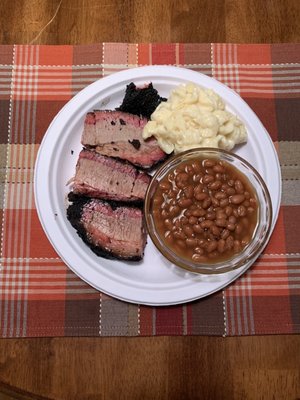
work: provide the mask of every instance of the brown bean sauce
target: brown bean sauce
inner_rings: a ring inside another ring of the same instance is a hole
[[[231,258],[245,248],[254,234],[258,217],[258,204],[255,191],[246,176],[227,162],[212,158],[208,159],[195,158],[185,162],[173,169],[160,181],[153,199],[153,216],[156,229],[168,247],[181,257],[199,263],[214,263],[223,261]]]

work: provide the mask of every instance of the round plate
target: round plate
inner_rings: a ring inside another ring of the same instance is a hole
[[[242,274],[251,266],[248,264],[234,271],[218,275],[198,275],[183,271],[162,257],[149,238],[143,261],[135,263],[108,260],[98,257],[84,244],[66,218],[66,196],[70,189],[67,183],[74,175],[78,155],[81,149],[80,141],[86,112],[96,109],[113,109],[120,105],[125,93],[126,85],[132,82],[139,86],[152,82],[161,96],[168,97],[170,91],[180,84],[188,82],[193,82],[203,87],[210,88],[217,92],[227,104],[227,109],[237,115],[245,124],[248,131],[248,143],[236,148],[235,152],[250,162],[261,174],[269,188],[273,207],[273,228],[278,215],[281,193],[281,176],[279,163],[275,149],[269,135],[256,115],[236,93],[216,80],[196,72],[182,68],[163,66],[152,66],[131,69],[113,74],[94,83],[83,90],[67,103],[54,119],[45,135],[39,150],[35,168],[35,180],[34,185],[36,206],[41,223],[50,241],[61,258],[78,276],[95,288],[111,296],[130,302],[149,305],[169,305],[187,302],[206,296],[223,288]]]

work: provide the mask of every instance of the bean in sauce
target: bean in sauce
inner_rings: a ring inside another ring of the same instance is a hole
[[[247,177],[234,167],[225,161],[214,158],[205,159],[195,158],[181,164],[172,170],[160,182],[154,195],[153,202],[153,217],[157,231],[171,249],[181,257],[199,263],[214,263],[224,261],[231,258],[237,253],[241,252],[251,239],[256,228],[258,215],[258,204],[255,191]]]

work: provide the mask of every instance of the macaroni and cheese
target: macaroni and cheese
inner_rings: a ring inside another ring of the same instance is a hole
[[[210,89],[205,89],[191,83],[181,85],[172,91],[168,100],[160,104],[151,116],[151,120],[146,125],[143,131],[143,138],[146,139],[153,136],[157,139],[160,146],[166,153],[178,153],[192,148],[201,147],[218,147],[223,149],[230,150],[237,144],[242,143],[247,141],[247,132],[245,127],[241,121],[233,114],[225,110],[225,104],[219,95]]]

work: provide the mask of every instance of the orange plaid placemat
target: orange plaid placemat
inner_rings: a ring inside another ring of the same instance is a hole
[[[229,44],[138,44],[103,43],[83,46],[0,46],[0,196],[1,252],[0,297],[0,336],[5,337],[61,336],[110,336],[181,335],[242,335],[292,333],[300,333],[300,169],[299,165],[300,143],[300,44],[251,45]],[[82,281],[67,268],[50,245],[40,225],[34,203],[33,188],[33,175],[35,159],[42,139],[52,119],[67,101],[87,85],[102,77],[127,68],[155,64],[165,64],[186,67],[216,78],[238,92],[262,120],[277,148],[282,170],[283,192],[279,218],[270,242],[262,255],[249,271],[223,291],[189,304],[160,308],[132,305],[109,297],[95,290]]]

